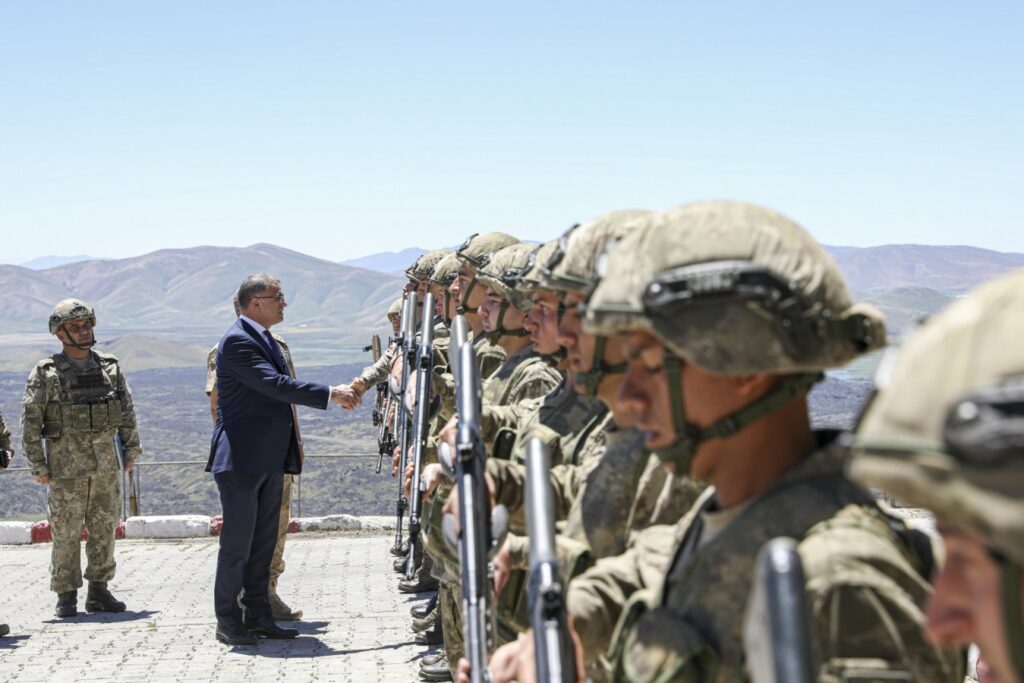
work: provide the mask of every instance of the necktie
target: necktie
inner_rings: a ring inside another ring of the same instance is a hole
[[[287,363],[286,363],[282,352],[278,344],[269,331],[270,330],[265,330],[264,335],[275,359],[281,369],[287,371]]]

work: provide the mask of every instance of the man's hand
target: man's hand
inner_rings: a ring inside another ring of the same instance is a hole
[[[437,442],[439,447],[441,443],[447,443],[453,455],[455,452],[458,422],[457,415],[453,415],[445,425],[438,433]]]
[[[359,405],[361,399],[361,395],[349,385],[337,385],[331,387],[331,393],[330,400],[343,409],[350,411]]]
[[[511,569],[510,564],[510,545],[507,536],[499,550],[494,556],[491,563],[494,571],[493,588],[495,596],[499,595],[507,583],[510,576]]]
[[[134,467],[134,458],[126,458],[124,462],[124,472],[131,472]]]
[[[431,463],[422,468],[421,475],[421,480],[424,487],[425,495],[429,496],[437,486],[443,474],[443,467],[438,463]]]
[[[50,482],[50,478],[49,474],[42,474],[35,477],[35,480],[37,483],[46,485]]]
[[[459,505],[458,488],[454,487],[448,497],[443,508],[443,513],[449,513],[453,516],[455,523],[456,531],[461,531],[461,523],[459,511]],[[488,492],[488,501],[489,509],[493,509],[496,503],[495,484],[489,473],[485,471],[484,475],[484,479]],[[441,466],[437,463],[437,467]]]
[[[513,681],[534,681],[534,666],[530,666],[529,676],[519,676],[520,660],[523,651],[528,645],[529,649],[529,655],[533,655],[532,630],[524,634],[520,634],[518,640],[507,643],[498,648],[491,657],[488,666],[492,683],[509,683]],[[460,658],[457,667],[455,680],[459,683],[470,683],[471,666],[467,658]],[[527,633],[529,637],[529,643],[527,643]]]
[[[391,473],[393,477],[398,475],[398,469],[400,464],[401,458],[401,446],[396,446],[392,454],[392,468]]]

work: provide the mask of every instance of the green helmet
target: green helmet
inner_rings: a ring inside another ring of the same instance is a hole
[[[437,264],[445,257],[452,253],[451,249],[443,248],[429,251],[417,259],[405,272],[410,281],[417,283],[424,282],[430,278]]]
[[[387,313],[388,318],[401,316],[402,309],[404,300],[402,297],[398,297],[389,307]]]
[[[572,226],[557,241],[557,249],[544,271],[542,279],[544,288],[562,291],[590,291],[597,283],[596,268],[599,258],[615,243],[634,229],[650,221],[655,213],[643,210],[621,210],[607,213],[585,223]]]
[[[931,509],[942,523],[975,534],[994,550],[1004,572],[1004,615],[1019,676],[1024,676],[1024,634],[1020,584],[1024,561],[1024,346],[1017,343],[1024,335],[1024,271],[1018,271],[985,284],[955,302],[924,324],[899,350],[888,353],[880,366],[876,380],[877,393],[860,420],[852,445],[851,476],[864,484],[886,490],[905,503]]]
[[[486,264],[477,273],[477,279],[481,284],[497,293],[503,301],[496,329],[491,333],[496,336],[509,335],[525,336],[529,334],[524,328],[512,330],[503,327],[506,309],[510,305],[525,313],[530,307],[529,295],[517,289],[515,285],[527,269],[531,256],[536,246],[524,243],[518,243],[506,247],[495,253]]]
[[[505,247],[519,243],[518,238],[503,232],[491,232],[482,234],[477,233],[470,236],[455,252],[460,264],[464,263],[478,270],[488,263],[495,253]],[[465,291],[461,293],[461,300],[467,302],[477,283],[475,276],[468,284]],[[475,313],[476,309],[461,305],[457,308],[459,313]]]
[[[708,371],[723,374],[815,372],[843,365],[859,355],[885,345],[885,330],[881,313],[867,305],[853,306],[843,277],[832,259],[803,228],[782,215],[751,204],[729,201],[694,203],[669,210],[623,239],[608,257],[603,277],[588,304],[587,329],[603,335],[643,329],[659,337],[672,352]]]
[[[84,301],[74,298],[68,298],[57,303],[50,315],[48,323],[50,333],[54,335],[66,324],[75,320],[90,319],[94,328],[96,324],[96,317],[94,309]],[[73,341],[69,342],[71,346],[82,349],[90,348],[96,344],[95,336],[90,343],[80,344]]]
[[[587,306],[585,328],[592,333],[608,335],[643,330],[659,338],[666,348],[664,370],[668,379],[677,443],[658,452],[686,472],[699,443],[731,436],[807,390],[820,378],[820,370],[840,365],[885,343],[882,315],[872,308],[853,306],[839,270],[824,250],[798,225],[779,214],[754,205],[728,200],[685,205],[665,212],[624,237],[609,254],[599,282]],[[683,360],[713,373],[731,375],[762,373],[789,375],[759,399],[703,429],[687,421],[680,376]]]
[[[657,214],[642,210],[621,210],[607,213],[585,223],[572,226],[556,241],[557,247],[540,275],[541,287],[560,292],[588,292],[595,286],[598,280],[596,269],[599,259],[616,243],[633,230],[651,220]],[[589,370],[575,373],[575,385],[588,395],[595,396],[602,381],[606,376],[625,373],[626,363],[608,364],[604,359],[607,336],[595,334],[595,343]]]

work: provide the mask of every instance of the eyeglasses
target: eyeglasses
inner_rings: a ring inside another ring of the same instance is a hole
[[[274,299],[281,303],[286,303],[285,296],[282,292],[275,295],[270,295],[254,296],[251,298],[258,299]]]

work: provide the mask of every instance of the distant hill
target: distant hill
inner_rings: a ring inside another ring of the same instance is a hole
[[[845,275],[852,291],[872,292],[903,288],[928,288],[946,295],[960,294],[997,275],[1018,268],[1024,268],[1024,254],[1005,253],[966,246],[896,245],[885,245],[865,248],[845,247],[826,247]]]
[[[340,262],[344,265],[368,269],[395,275],[402,275],[411,264],[428,250],[423,248],[407,248],[397,252],[381,252],[354,259]]]
[[[41,270],[77,262],[89,260],[96,260],[97,257],[86,255],[63,256],[53,255],[45,255],[20,264],[20,266],[26,268],[34,270]]]
[[[16,330],[39,330],[56,300],[75,294],[97,307],[100,327],[109,330],[222,328],[233,319],[231,295],[247,273],[269,272],[280,278],[289,303],[285,313],[287,326],[334,329],[341,339],[363,335],[367,330],[353,324],[365,313],[371,313],[374,329],[380,326],[381,314],[401,285],[401,279],[372,271],[346,266],[268,244],[259,244],[244,248],[202,247],[158,251],[134,258],[84,261],[39,271],[13,266],[0,266],[0,287],[7,292],[20,292],[23,296],[7,296],[0,300],[0,321]]]

